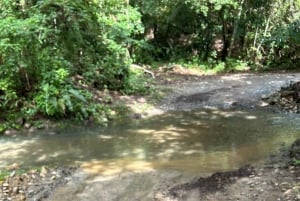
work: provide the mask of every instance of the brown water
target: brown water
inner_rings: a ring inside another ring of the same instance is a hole
[[[232,169],[248,163],[254,163],[264,159],[279,149],[282,144],[287,145],[300,136],[300,119],[295,116],[262,112],[223,111],[213,110],[205,111],[179,112],[170,113],[145,120],[134,120],[113,125],[107,128],[91,128],[72,126],[68,128],[38,133],[32,137],[0,138],[0,166],[4,167],[16,162],[23,168],[44,165],[58,165],[81,164],[83,168],[92,173],[106,175],[112,175],[128,171],[136,171],[157,169],[162,170],[177,170],[188,173],[205,173]]]

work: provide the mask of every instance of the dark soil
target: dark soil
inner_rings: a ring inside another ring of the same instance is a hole
[[[179,185],[173,187],[169,190],[169,194],[173,197],[177,197],[178,198],[183,197],[183,191],[190,191],[195,189],[199,190],[201,195],[203,195],[207,193],[212,193],[218,191],[223,191],[227,185],[229,185],[233,183],[238,179],[242,177],[247,177],[251,175],[255,172],[253,167],[249,166],[245,166],[235,171],[214,173],[212,176],[204,178],[200,178],[196,181],[195,182],[187,183]]]
[[[168,189],[157,192],[154,199],[156,201],[195,201],[199,200],[204,201],[259,201],[289,201],[300,200],[300,196],[299,192],[300,188],[299,184],[300,178],[300,170],[299,166],[294,166],[291,162],[287,155],[289,151],[283,151],[281,156],[274,156],[266,163],[255,167],[249,166],[245,166],[235,171],[215,173],[208,177],[201,177],[195,180],[168,188]]]

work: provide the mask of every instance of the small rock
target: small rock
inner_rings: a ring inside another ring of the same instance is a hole
[[[40,176],[44,177],[48,174],[49,170],[46,166],[42,166],[40,174]]]
[[[17,131],[13,129],[9,129],[5,131],[4,134],[5,135],[10,135],[8,136],[14,135],[18,132]]]
[[[17,194],[19,189],[18,187],[14,187],[12,191],[12,193]]]
[[[23,193],[20,197],[20,199],[21,201],[25,201],[26,199],[26,197]]]
[[[292,191],[292,189],[289,189],[287,190],[282,194],[286,195],[291,193]]]
[[[33,194],[34,192],[34,190],[30,190],[29,189],[28,194]]]
[[[24,126],[24,128],[29,129],[31,126],[31,124],[29,123],[25,123]]]
[[[142,97],[143,98],[139,98],[137,101],[140,103],[146,103],[148,101],[146,99]]]
[[[35,132],[37,130],[33,127],[31,127],[28,132],[31,133]]]
[[[7,183],[3,183],[2,186],[5,187],[9,187],[9,184]]]
[[[10,177],[14,177],[16,174],[15,170],[14,172],[13,170],[10,175]]]

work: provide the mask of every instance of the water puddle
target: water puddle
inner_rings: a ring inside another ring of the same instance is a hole
[[[292,115],[288,115],[260,112],[227,111],[211,110],[200,110],[202,111],[178,112],[169,113],[146,120],[134,120],[113,125],[107,128],[88,128],[72,126],[68,128],[51,131],[42,131],[32,137],[0,138],[0,167],[4,167],[17,162],[22,167],[28,167],[44,165],[60,165],[80,164],[87,172],[99,175],[114,175],[130,171],[173,170],[195,174],[229,170],[239,167],[244,164],[253,163],[264,159],[276,151],[283,144],[287,145],[300,136],[300,119]]]

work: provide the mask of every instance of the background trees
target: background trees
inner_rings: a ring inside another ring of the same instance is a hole
[[[254,64],[268,66],[274,65],[297,66],[300,62],[299,48],[300,44],[300,0],[272,0],[150,0],[146,1],[138,0],[80,0],[76,1],[66,0],[21,0],[17,1],[1,0],[0,5],[0,119],[5,120],[11,114],[21,111],[23,115],[32,115],[41,114],[54,117],[67,117],[76,116],[82,119],[88,117],[103,108],[98,105],[88,103],[92,101],[92,95],[89,91],[96,88],[118,90],[131,93],[141,88],[136,85],[135,74],[130,71],[129,67],[132,62],[139,63],[149,63],[157,61],[195,60],[199,62],[205,62],[212,68],[219,61],[226,66],[228,62],[239,60]]]
[[[284,1],[282,0],[273,1],[251,0],[197,0],[173,1],[169,0],[159,1],[154,0],[146,1],[133,0],[129,2],[136,8],[137,6],[142,14],[143,23],[146,31],[145,34],[150,44],[154,46],[153,56],[161,58],[188,57],[196,56],[201,60],[220,59],[224,61],[228,58],[243,59],[262,64],[270,63],[292,59],[291,63],[300,61],[298,57],[293,50],[299,47],[299,9],[299,0]],[[223,49],[219,53],[214,47],[215,40],[220,40],[223,44]]]

